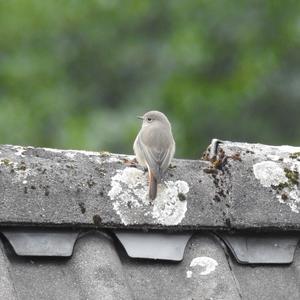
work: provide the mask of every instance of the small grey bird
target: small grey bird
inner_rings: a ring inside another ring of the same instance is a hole
[[[171,125],[167,117],[162,113],[158,111],[149,111],[139,118],[143,120],[142,128],[140,130],[135,140],[133,147],[138,163],[142,166],[147,167],[149,175],[149,197],[152,201],[156,198],[157,192],[157,184],[161,182],[161,180],[168,168],[175,152],[175,142],[172,134]]]

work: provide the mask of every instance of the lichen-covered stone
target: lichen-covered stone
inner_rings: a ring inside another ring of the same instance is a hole
[[[212,161],[207,154],[203,156],[208,160],[174,160],[163,181],[159,186],[157,199],[152,202],[148,200],[148,174],[139,168],[133,167],[131,163],[133,156],[113,154],[106,152],[96,152],[27,147],[4,145],[0,146],[0,225],[11,225],[87,227],[98,227],[183,230],[198,229],[238,230],[242,229],[267,230],[271,228],[300,230],[300,202],[299,181],[300,163],[299,159],[300,148],[287,146],[270,146],[255,144],[224,142],[219,145],[218,155]]]

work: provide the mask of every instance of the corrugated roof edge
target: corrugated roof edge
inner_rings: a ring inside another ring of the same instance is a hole
[[[293,262],[295,252],[300,236],[293,234],[235,234],[231,235],[224,233],[208,233],[202,232],[203,236],[209,234],[215,238],[227,253],[227,247],[239,264],[289,264]],[[158,260],[183,261],[186,246],[188,242],[195,233],[191,232],[182,233],[142,232],[118,230],[114,232],[93,231],[104,234],[114,240],[117,248],[119,243],[123,246],[128,256],[134,258]],[[68,257],[72,256],[74,246],[77,240],[92,231],[81,231],[83,232],[60,230],[15,228],[11,230],[1,230],[3,234],[10,244],[18,256],[41,257]]]

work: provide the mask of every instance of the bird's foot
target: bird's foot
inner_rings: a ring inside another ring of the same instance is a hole
[[[137,160],[135,159],[137,158],[131,159],[133,160],[125,158],[124,157],[123,162],[126,166],[133,167],[137,168],[138,166],[139,165]]]

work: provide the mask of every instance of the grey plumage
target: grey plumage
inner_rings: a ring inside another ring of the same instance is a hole
[[[164,114],[158,111],[150,111],[139,118],[143,119],[143,125],[135,140],[133,148],[138,162],[141,165],[148,168],[149,176],[149,196],[151,200],[156,199],[157,187],[157,183],[159,183],[167,170],[174,155],[175,151],[175,144],[172,133],[170,122]]]

